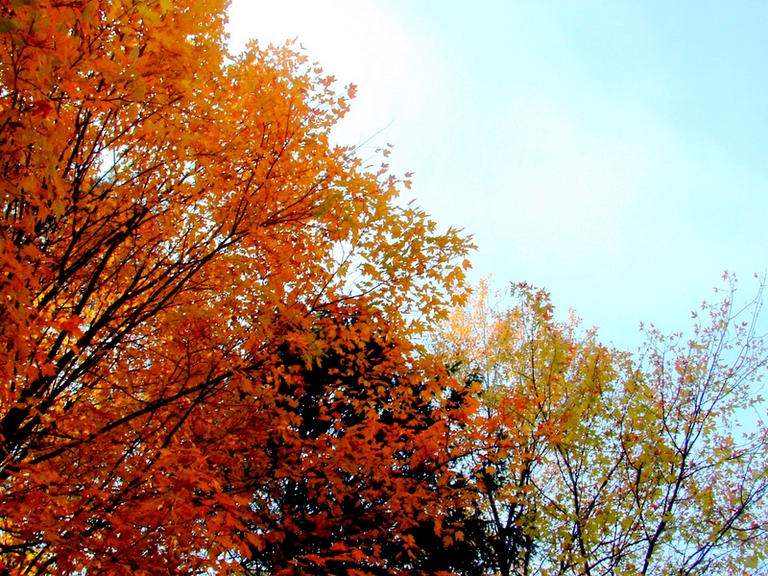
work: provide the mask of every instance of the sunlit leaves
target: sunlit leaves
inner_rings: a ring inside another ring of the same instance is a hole
[[[299,570],[316,555],[320,566],[331,559],[300,537],[298,514],[303,514],[337,560],[361,565],[382,565],[381,534],[427,514],[435,494],[402,471],[434,466],[446,436],[438,401],[448,381],[437,367],[421,360],[408,340],[425,320],[439,316],[463,281],[462,262],[470,246],[452,230],[442,235],[420,210],[396,203],[399,181],[384,171],[369,172],[351,149],[330,146],[329,129],[347,111],[349,94],[335,93],[332,80],[290,47],[262,49],[254,44],[240,56],[225,53],[224,1],[3,2],[0,29],[0,197],[3,219],[0,231],[0,416],[3,519],[0,558],[7,570],[30,573],[85,571],[118,573],[223,571],[252,562],[277,562],[262,555],[297,537],[293,553],[283,552],[284,567]],[[289,492],[304,482],[317,507],[292,514]],[[342,510],[353,498],[379,524],[362,530],[356,516]],[[404,567],[413,551],[404,532],[394,555]],[[306,379],[326,369],[322,391],[309,391]],[[310,397],[319,402],[316,413],[306,407]],[[327,531],[345,522],[346,532]],[[374,343],[380,355],[365,356]]]
[[[736,307],[735,280],[727,275],[726,298],[712,306],[704,303],[689,341],[678,335],[666,336],[651,327],[640,355],[635,358],[599,344],[594,331],[582,329],[577,318],[564,323],[556,320],[547,294],[522,285],[511,288],[516,303],[508,308],[492,304],[486,284],[482,282],[470,307],[456,310],[435,334],[435,348],[464,380],[482,382],[481,407],[471,422],[456,432],[459,468],[474,480],[477,513],[486,523],[480,537],[488,543],[485,554],[501,574],[664,574],[747,571],[765,563],[768,468],[765,405],[760,395],[768,354],[756,331],[762,292],[741,308]]]

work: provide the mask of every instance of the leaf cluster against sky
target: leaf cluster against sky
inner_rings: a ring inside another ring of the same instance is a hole
[[[360,1],[340,0],[271,2],[236,0],[230,8],[232,45],[241,46],[246,38],[279,43],[293,37],[339,81],[359,85],[358,98],[336,134],[345,141],[396,144],[390,163],[397,172],[415,172],[414,193],[420,205],[443,223],[466,228],[481,248],[473,259],[475,279],[493,273],[499,283],[524,280],[549,289],[560,310],[573,306],[590,324],[600,325],[604,339],[632,347],[639,343],[638,322],[654,322],[669,330],[681,325],[726,269],[745,277],[768,267],[768,164],[768,46],[766,5],[753,2],[583,2],[568,4],[553,2]]]

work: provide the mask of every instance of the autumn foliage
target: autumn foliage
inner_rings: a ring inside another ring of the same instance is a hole
[[[470,243],[453,229],[441,234],[423,212],[396,199],[401,182],[383,167],[364,166],[354,149],[332,145],[329,131],[345,113],[354,88],[339,94],[330,78],[290,47],[250,47],[241,55],[228,54],[224,35],[225,0],[0,0],[0,574],[346,574],[350,576],[404,574],[651,574],[736,573],[766,569],[768,473],[763,403],[758,388],[768,356],[755,327],[760,298],[741,311],[734,307],[735,283],[722,303],[706,307],[690,341],[648,330],[648,343],[638,357],[604,345],[575,319],[556,321],[548,294],[522,284],[512,288],[515,305],[495,308],[483,284],[467,308],[464,275]],[[743,435],[732,424],[746,414],[756,415]]]
[[[0,24],[0,159],[2,204],[0,302],[0,567],[8,574],[81,573],[325,573],[349,568],[368,572],[409,565],[416,553],[407,529],[427,517],[440,517],[435,502],[440,452],[449,412],[440,407],[446,379],[439,366],[416,355],[408,337],[439,313],[461,282],[467,243],[451,231],[440,235],[421,211],[396,204],[397,179],[362,166],[353,150],[331,146],[328,131],[347,109],[347,97],[333,91],[331,80],[289,48],[251,48],[240,56],[228,55],[223,41],[224,1],[3,0]],[[429,472],[434,484],[420,481]]]
[[[473,569],[463,573],[590,575],[639,574],[765,574],[768,545],[768,432],[761,380],[768,365],[768,350],[757,332],[762,286],[754,299],[740,306],[734,277],[727,275],[722,298],[714,304],[703,304],[689,339],[680,334],[664,335],[651,326],[639,354],[632,355],[599,343],[595,329],[585,330],[578,319],[557,320],[548,294],[522,283],[502,293],[512,304],[495,303],[487,283],[481,283],[469,307],[456,309],[435,333],[435,351],[454,366],[454,374],[472,384],[479,407],[469,423],[454,433],[454,445],[463,447],[455,468],[467,478],[466,538],[473,540]]]

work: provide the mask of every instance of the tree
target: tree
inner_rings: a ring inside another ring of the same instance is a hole
[[[460,411],[438,402],[428,376],[437,372],[428,357],[417,362],[406,344],[389,339],[385,324],[351,314],[334,317],[324,310],[316,324],[316,344],[325,347],[320,355],[290,345],[282,348],[280,364],[284,369],[279,382],[280,416],[272,420],[292,423],[279,441],[257,446],[247,439],[234,453],[250,452],[249,459],[235,458],[231,466],[247,468],[239,475],[254,482],[247,492],[258,494],[253,506],[259,512],[246,526],[261,537],[252,541],[246,573],[338,574],[353,570],[381,575],[407,569],[412,573],[435,573],[414,571],[420,563],[421,553],[412,532],[441,517],[439,490],[451,481],[451,476],[441,471],[446,468],[447,423],[460,416]],[[250,410],[248,414],[257,414],[263,410]]]
[[[328,131],[347,110],[348,95],[334,93],[331,79],[288,47],[261,49],[255,44],[239,56],[226,53],[223,1],[2,0],[0,26],[0,153],[2,220],[0,231],[0,567],[10,574],[222,572],[239,570],[328,571],[329,562],[360,571],[383,570],[379,540],[387,529],[403,566],[414,553],[406,530],[433,510],[431,491],[415,487],[412,470],[437,467],[451,415],[442,400],[453,381],[408,343],[427,321],[438,318],[462,281],[469,244],[452,229],[442,235],[420,210],[396,203],[398,181],[384,170],[365,168],[352,149],[331,146]],[[293,519],[299,490],[313,503]],[[306,525],[313,525],[313,536],[295,541]],[[274,556],[284,542],[296,551]]]
[[[595,330],[584,331],[575,317],[566,322],[556,321],[548,294],[521,284],[510,288],[518,303],[507,310],[490,304],[487,285],[482,283],[470,308],[458,308],[435,335],[435,348],[466,382],[479,382],[480,411],[456,435],[457,452],[462,453],[457,465],[474,487],[473,519],[478,553],[484,556],[492,574],[662,574],[753,573],[766,569],[768,465],[765,408],[760,389],[768,357],[762,338],[755,333],[762,292],[742,309],[735,306],[736,280],[728,276],[727,298],[715,305],[702,305],[704,321],[697,317],[692,339],[685,341],[680,333],[667,338],[653,328],[647,331],[647,342],[637,357],[598,344]],[[749,422],[741,432],[738,423],[745,417]]]

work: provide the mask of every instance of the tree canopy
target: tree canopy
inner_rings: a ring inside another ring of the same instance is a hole
[[[349,574],[684,574],[765,569],[766,555],[767,438],[762,412],[743,436],[732,427],[736,415],[765,408],[758,389],[768,356],[754,325],[761,298],[739,312],[732,290],[722,303],[706,307],[690,341],[648,330],[648,343],[639,357],[606,346],[576,321],[556,321],[548,294],[525,285],[514,286],[515,306],[495,309],[483,284],[467,308],[470,240],[454,229],[441,232],[421,210],[398,200],[398,189],[410,183],[361,160],[354,148],[333,145],[330,130],[347,111],[355,87],[338,92],[331,77],[289,46],[226,51],[225,0],[0,0],[0,574]]]
[[[422,211],[396,203],[399,181],[382,169],[364,167],[353,149],[330,145],[329,130],[347,110],[348,95],[335,92],[330,78],[289,48],[250,48],[240,56],[226,53],[223,1],[109,1],[3,0],[0,24],[0,162],[2,194],[0,309],[0,563],[7,573],[155,573],[247,570],[255,572],[307,573],[333,563],[379,568],[385,539],[392,560],[406,566],[414,554],[405,531],[431,511],[434,489],[418,484],[418,471],[436,468],[445,416],[437,414],[446,379],[441,368],[417,357],[408,339],[442,311],[461,284],[469,244],[452,229],[441,235]]]
[[[505,576],[535,574],[704,574],[765,573],[768,544],[768,435],[761,384],[768,362],[768,351],[755,326],[762,299],[762,283],[755,299],[739,306],[734,277],[728,275],[724,299],[712,305],[703,303],[690,340],[681,334],[665,335],[652,327],[646,331],[646,343],[637,356],[600,344],[595,330],[585,330],[574,315],[569,321],[556,321],[548,293],[523,284],[509,289],[515,305],[506,308],[494,305],[486,284],[481,284],[470,307],[457,309],[435,335],[435,351],[456,367],[457,376],[480,385],[475,393],[480,405],[468,424],[453,435],[461,456],[457,468],[473,486],[469,516],[478,562]]]

